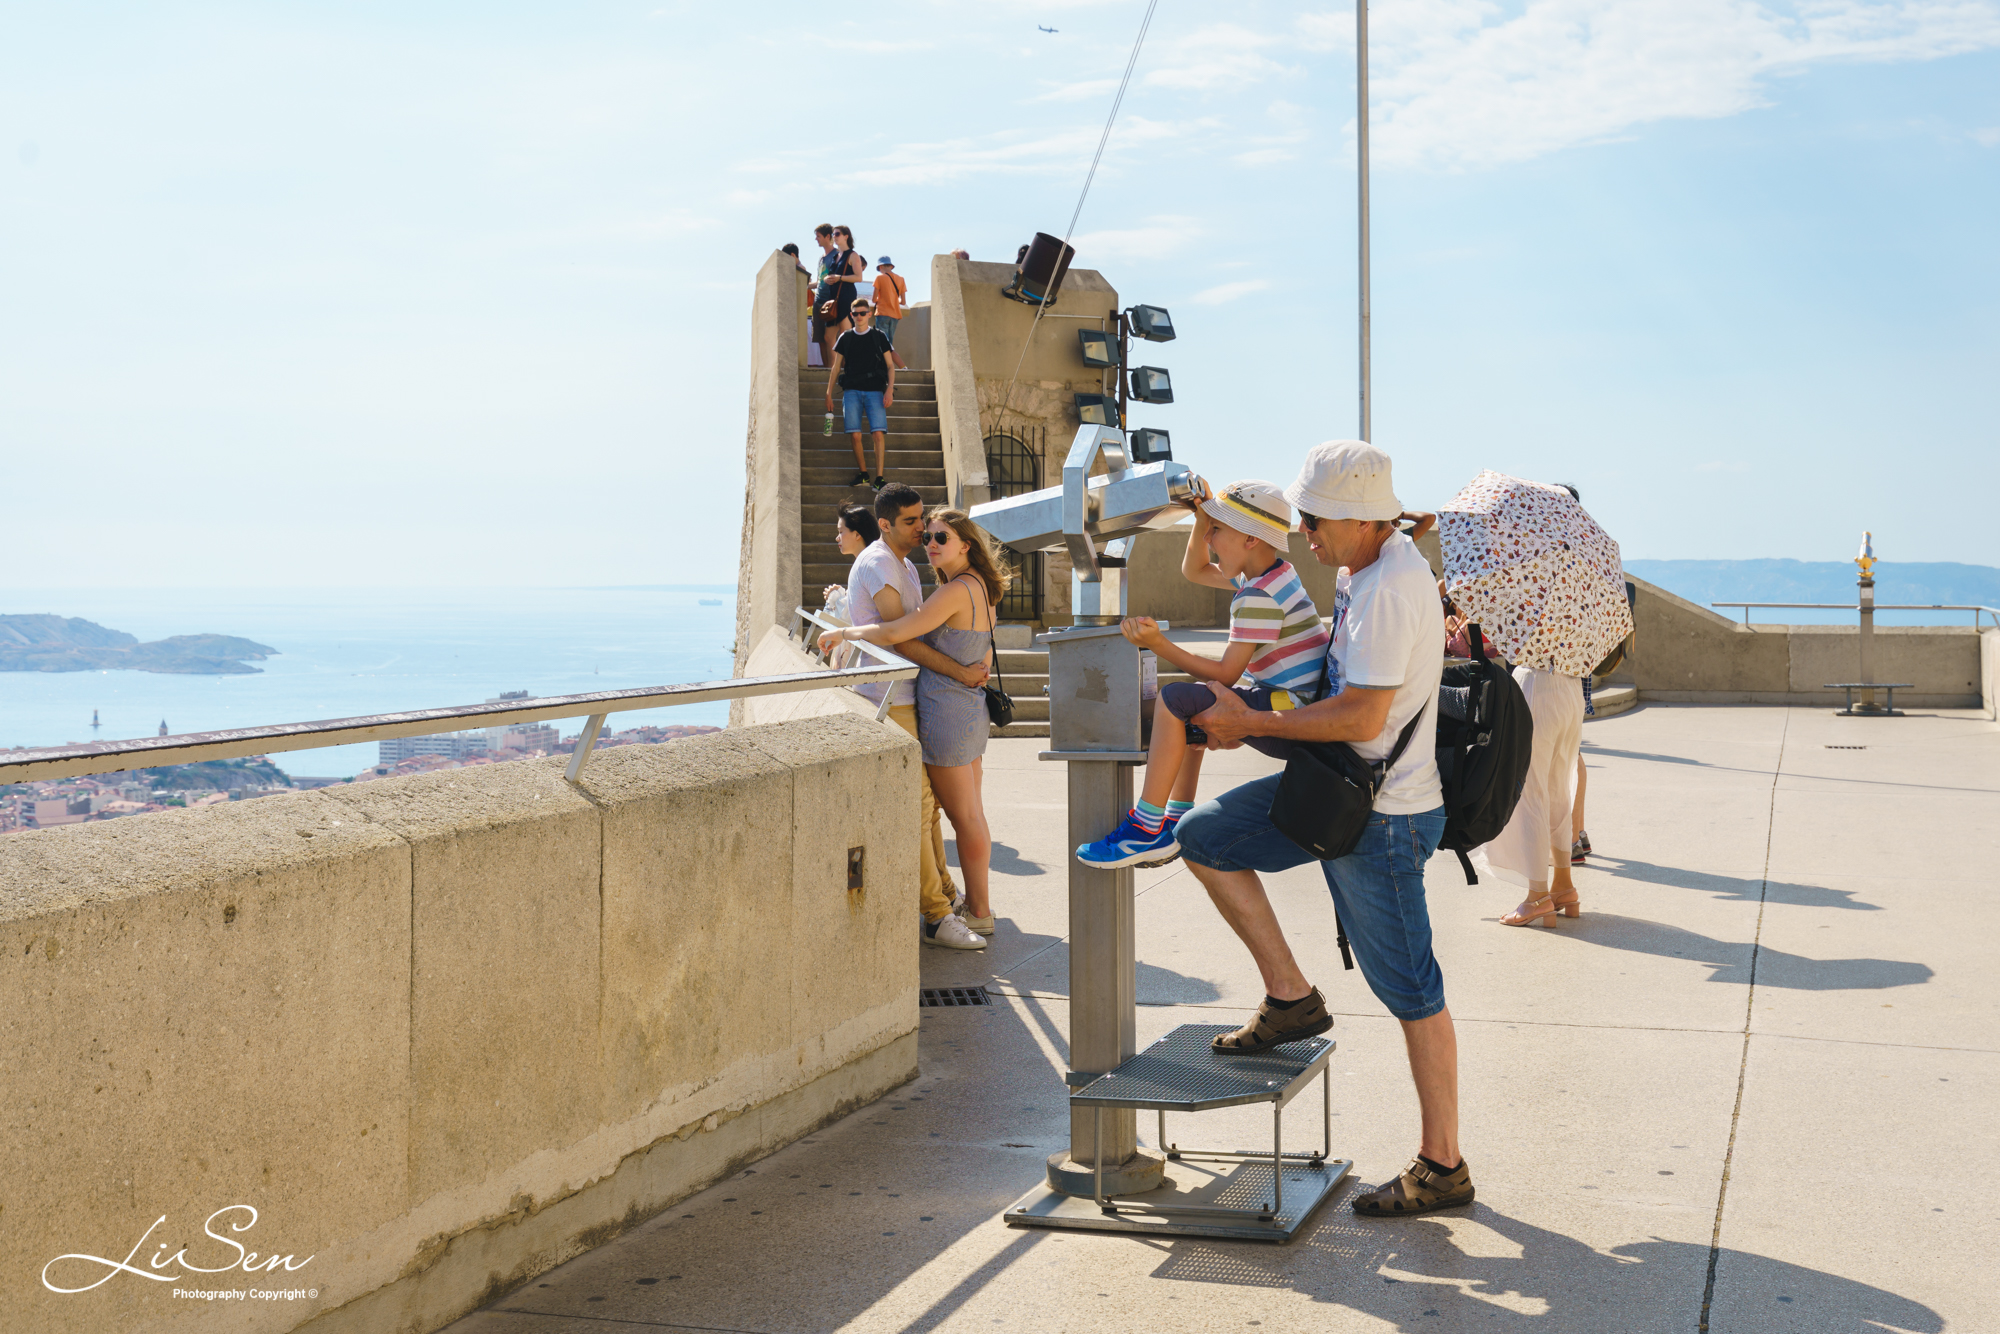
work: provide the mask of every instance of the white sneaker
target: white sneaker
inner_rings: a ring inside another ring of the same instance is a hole
[[[987,945],[987,941],[970,930],[962,919],[954,914],[946,916],[934,925],[926,923],[923,929],[923,945],[960,950],[983,950]]]
[[[955,915],[963,915],[963,910],[967,901],[966,892],[962,889],[958,889],[950,904],[950,912]]]

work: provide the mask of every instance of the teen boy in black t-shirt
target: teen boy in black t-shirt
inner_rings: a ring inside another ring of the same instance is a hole
[[[897,360],[886,336],[872,325],[872,304],[867,297],[857,297],[850,311],[856,327],[840,335],[835,343],[826,396],[827,411],[833,411],[833,388],[837,382],[843,391],[844,424],[851,437],[858,470],[850,485],[870,485],[862,439],[864,412],[873,438],[875,461],[874,488],[880,490],[886,483],[885,464],[887,408],[893,405],[893,385]]]

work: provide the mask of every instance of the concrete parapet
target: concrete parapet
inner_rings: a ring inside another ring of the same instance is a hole
[[[1990,628],[1979,632],[1980,647],[1979,652],[1982,707],[1990,720],[2000,721],[2000,629]]]
[[[1614,680],[1636,686],[1644,699],[1667,702],[1841,705],[1843,695],[1823,689],[1827,683],[1853,680],[1858,670],[1858,627],[1854,625],[1743,625],[1628,574],[1637,589],[1634,650]],[[1964,708],[1981,706],[1981,640],[1970,627],[1878,627],[1874,633],[1874,680],[1911,682],[1911,690],[1896,692],[1897,704],[1937,708]]]
[[[599,753],[573,787],[556,761],[521,761],[0,839],[0,1256],[11,1329],[432,1330],[915,1074],[917,746],[898,729],[853,716],[827,716]],[[239,1252],[203,1234],[205,1220],[234,1204],[256,1209],[208,1225],[260,1256],[293,1256],[293,1272],[220,1272]],[[314,1289],[299,1301],[174,1299],[174,1289]],[[849,888],[850,848],[864,849],[862,885]]]
[[[934,372],[948,496],[953,507],[968,509],[991,498],[979,410],[978,393],[961,274],[964,262],[947,253],[933,257],[928,327],[931,367]]]
[[[745,511],[741,529],[734,675],[742,676],[745,661],[767,627],[789,622],[802,577],[802,535],[800,529],[799,384],[804,276],[791,256],[775,251],[757,275],[752,314],[749,419],[745,459]],[[731,722],[740,721],[738,704],[732,703]]]

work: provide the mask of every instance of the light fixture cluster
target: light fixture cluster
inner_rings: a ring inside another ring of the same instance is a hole
[[[1075,394],[1076,409],[1082,424],[1124,428],[1128,400],[1151,404],[1168,404],[1174,401],[1170,375],[1164,367],[1128,365],[1131,338],[1152,342],[1168,342],[1177,337],[1168,311],[1162,307],[1139,304],[1117,314],[1115,330],[1079,330],[1079,352],[1086,367],[1116,370],[1118,389],[1115,399],[1108,394]],[[1128,433],[1128,448],[1133,464],[1171,460],[1171,443],[1168,431],[1141,427]]]

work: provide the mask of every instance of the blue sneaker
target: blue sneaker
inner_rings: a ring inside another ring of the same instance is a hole
[[[1099,869],[1115,869],[1166,862],[1179,855],[1179,847],[1172,825],[1166,825],[1157,833],[1149,833],[1136,825],[1129,815],[1113,832],[1101,840],[1080,846],[1076,851],[1077,860]]]

